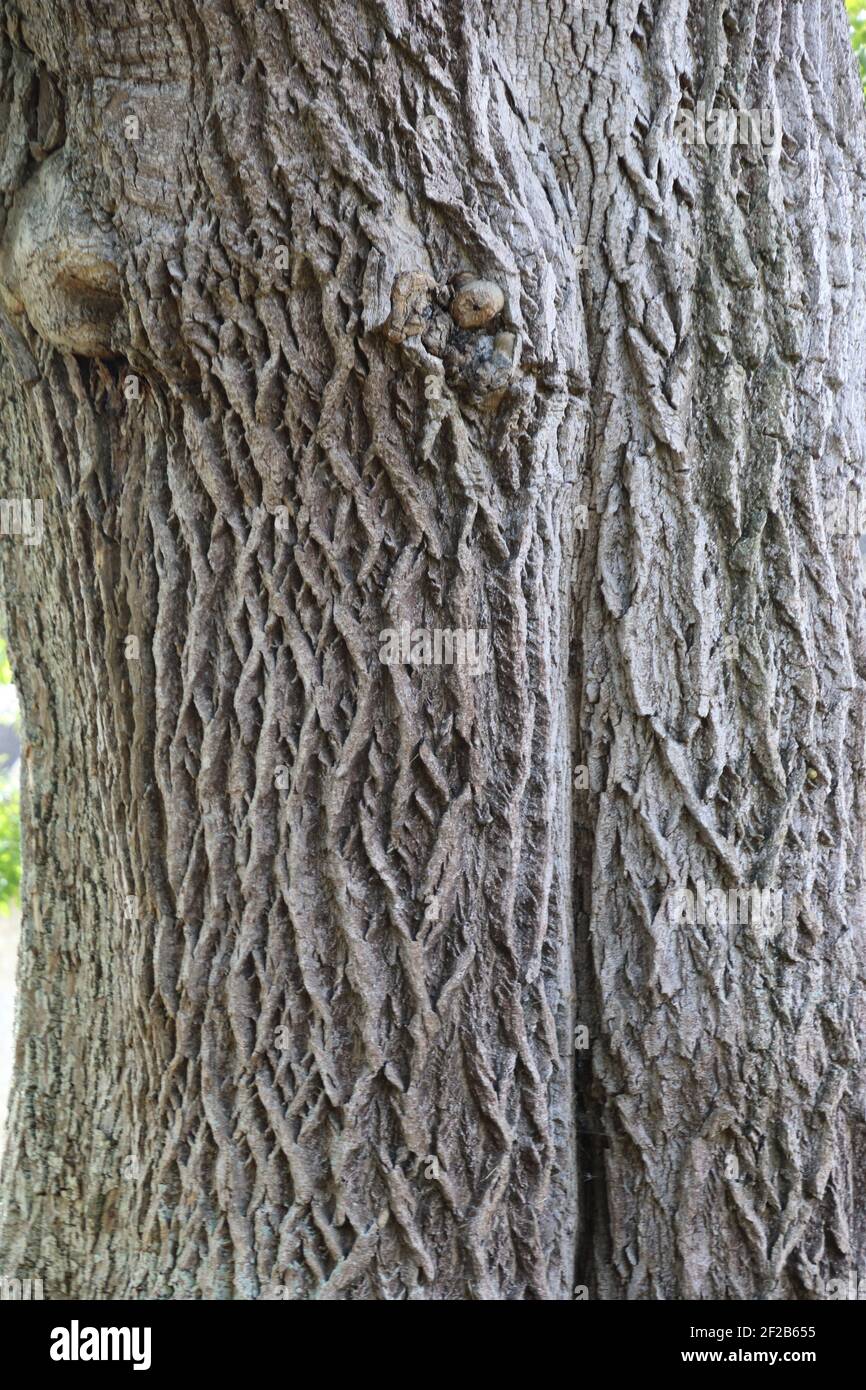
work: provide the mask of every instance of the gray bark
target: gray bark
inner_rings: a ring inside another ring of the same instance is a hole
[[[153,14],[123,1],[0,4],[0,410],[4,496],[45,500],[42,546],[5,536],[0,551],[9,636],[25,715],[25,885],[16,1066],[3,1170],[0,1269],[43,1277],[47,1297],[563,1300],[584,1284],[594,1299],[807,1298],[863,1262],[863,599],[856,540],[830,520],[859,479],[864,437],[864,124],[841,0],[613,0],[561,9],[507,4],[174,0]],[[785,912],[773,929],[677,921],[676,893],[699,886],[780,892]],[[488,633],[488,667],[383,664],[380,634],[404,627]],[[776,144],[688,144],[678,122],[697,106],[766,112],[782,133]]]

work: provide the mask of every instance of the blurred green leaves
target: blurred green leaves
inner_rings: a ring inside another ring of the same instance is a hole
[[[9,786],[11,779],[6,775],[0,794],[0,914],[6,914],[19,903],[21,869],[20,848],[20,815],[19,794],[17,786]]]
[[[846,0],[852,43],[860,67],[861,83],[866,94],[866,3],[862,0]]]

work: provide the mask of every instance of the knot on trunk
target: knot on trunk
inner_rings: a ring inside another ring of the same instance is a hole
[[[478,403],[496,404],[516,373],[519,361],[520,335],[504,323],[506,304],[504,292],[496,283],[464,271],[454,277],[449,285],[441,286],[427,272],[413,271],[398,274],[391,289],[391,310],[385,329],[390,342],[397,343],[426,377],[441,377],[453,391]]]
[[[71,181],[65,149],[48,156],[16,196],[0,247],[0,295],[7,311],[13,315],[25,314],[40,337],[58,349],[90,357],[110,357],[122,350],[117,342],[121,302],[118,247],[112,231],[98,224]]]
[[[454,280],[455,292],[450,308],[451,316],[456,324],[463,329],[475,329],[486,325],[502,311],[506,299],[501,288],[492,281],[476,278],[470,274],[462,273]]]

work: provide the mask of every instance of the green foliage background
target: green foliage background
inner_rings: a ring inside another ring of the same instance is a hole
[[[862,0],[846,0],[846,6],[848,14],[853,48],[859,61],[861,81],[866,94],[866,3]]]
[[[20,813],[18,788],[10,786],[0,797],[0,914],[5,914],[19,902],[21,868],[20,853]],[[8,783],[10,779],[6,778],[3,783]]]

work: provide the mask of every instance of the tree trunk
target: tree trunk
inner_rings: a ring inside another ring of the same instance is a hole
[[[42,0],[1,5],[0,412],[4,495],[43,503],[43,536],[5,535],[0,546],[9,637],[24,714],[24,903],[15,1073],[4,1164],[0,1269],[41,1278],[50,1298],[542,1299],[812,1298],[863,1260],[864,602],[851,509],[864,439],[864,122],[841,0],[614,0],[549,11],[503,3],[174,0],[153,21],[126,0],[62,9]],[[731,140],[704,128],[705,113],[753,112]],[[772,917],[727,910],[730,892],[772,899]]]

